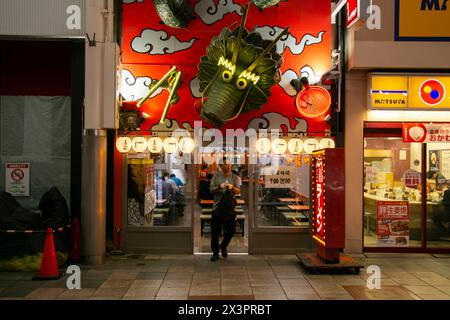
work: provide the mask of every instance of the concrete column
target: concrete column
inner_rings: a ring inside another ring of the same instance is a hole
[[[82,179],[81,245],[81,252],[85,263],[94,265],[103,264],[105,259],[106,217],[106,161],[107,139],[105,130],[91,130],[85,129],[83,137]]]
[[[115,47],[113,29],[113,17],[114,11],[113,0],[88,0],[85,7],[85,30],[90,39],[97,41],[89,43],[87,38],[85,45],[85,92],[84,115],[84,126],[82,155],[82,190],[81,235],[81,252],[85,263],[98,265],[104,263],[106,247],[106,179],[107,137],[105,128],[114,128],[114,124],[105,123],[105,119],[114,118],[116,106],[114,101],[115,93],[115,63]]]
[[[362,253],[363,243],[363,167],[364,155],[363,150],[364,146],[363,129],[363,122],[366,118],[367,102],[367,72],[355,72],[353,71],[346,74],[345,107],[345,170],[346,174],[345,183],[345,210],[346,216],[345,220],[346,236],[346,246],[345,251],[348,253]]]

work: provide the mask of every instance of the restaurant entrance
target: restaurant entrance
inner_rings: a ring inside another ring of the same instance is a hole
[[[197,199],[194,206],[193,237],[194,235],[194,254],[211,253],[211,218],[213,203],[214,205],[213,195],[210,191],[210,184],[213,177],[221,168],[215,163],[210,165],[205,164],[196,166],[197,168],[196,172],[198,184],[197,193]],[[248,254],[249,246],[249,237],[250,205],[249,193],[250,185],[248,173],[248,164],[234,164],[232,167],[233,174],[237,176],[240,183],[241,194],[236,195],[237,205],[235,210],[236,216],[235,234],[230,243],[227,250],[231,254]],[[221,233],[221,240],[223,235]]]

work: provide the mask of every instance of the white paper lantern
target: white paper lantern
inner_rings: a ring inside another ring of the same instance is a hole
[[[148,140],[148,148],[151,153],[159,153],[162,151],[163,147],[163,142],[161,138],[157,137],[153,137]]]
[[[136,152],[140,153],[145,151],[146,150],[148,146],[147,139],[143,137],[136,137],[132,139],[132,149]]]
[[[256,149],[258,153],[262,154],[266,154],[270,152],[272,147],[272,145],[271,141],[267,138],[261,138],[256,141]]]
[[[174,153],[177,151],[178,147],[178,141],[176,138],[172,137],[167,137],[169,138],[165,138],[163,143],[164,145],[164,151],[167,153]]]
[[[288,143],[288,149],[291,154],[296,155],[301,153],[303,148],[303,144],[302,140],[295,138],[294,139],[290,139]]]
[[[188,137],[183,137],[185,138],[181,138],[179,142],[179,146],[180,150],[184,153],[192,153],[194,149],[195,146],[194,141],[192,138]]]
[[[335,148],[335,141],[333,139],[329,138],[324,138],[320,140],[319,148],[322,149],[331,148]]]
[[[283,139],[281,139],[277,138],[272,141],[272,149],[275,154],[283,154],[286,152],[287,148],[287,142]]]
[[[319,148],[319,141],[318,143],[317,139],[311,138],[304,140],[303,147],[304,151],[308,154],[313,154],[311,153]]]
[[[130,138],[126,137],[119,137],[116,141],[116,147],[118,151],[122,153],[126,153],[130,151],[132,146],[132,142]]]

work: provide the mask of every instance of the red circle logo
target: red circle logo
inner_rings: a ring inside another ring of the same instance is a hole
[[[438,104],[442,102],[445,96],[445,87],[440,81],[433,79],[423,82],[420,88],[420,95],[421,99],[425,104],[433,106]]]

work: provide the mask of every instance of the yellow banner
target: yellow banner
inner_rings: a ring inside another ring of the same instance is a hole
[[[371,99],[371,106],[375,108],[406,108],[408,104],[408,77],[396,76],[372,76]]]
[[[450,40],[450,0],[396,0],[396,36],[397,40],[427,40],[431,41],[440,40]]]

